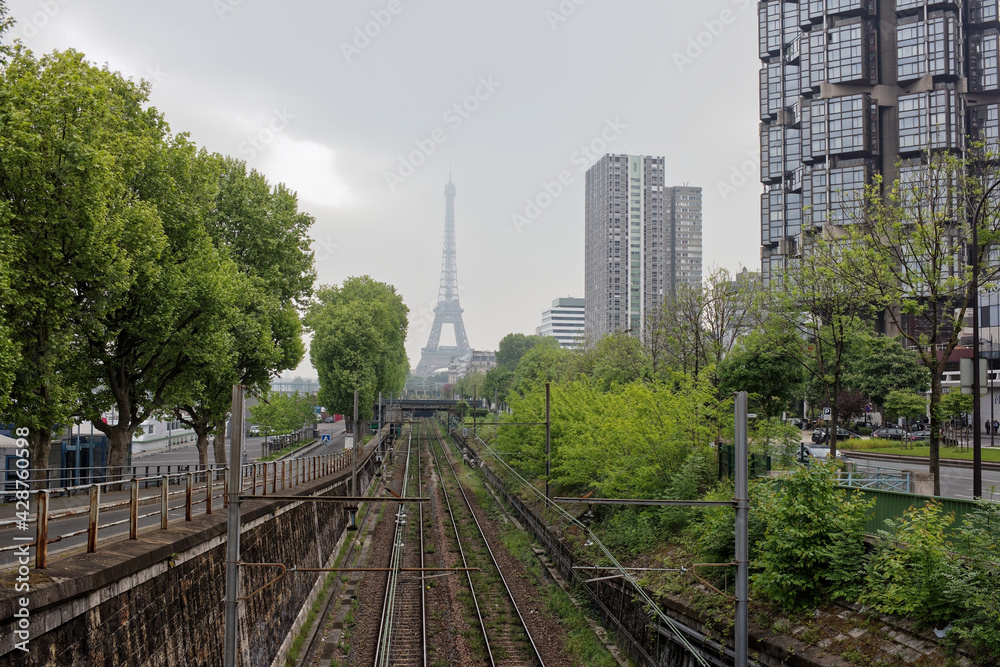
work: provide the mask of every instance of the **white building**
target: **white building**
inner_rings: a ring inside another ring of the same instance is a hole
[[[553,300],[552,307],[542,312],[542,325],[535,330],[537,335],[557,338],[562,349],[576,349],[582,345],[585,329],[585,299],[568,297]]]
[[[590,341],[617,331],[641,331],[647,313],[654,313],[662,304],[664,296],[683,284],[700,285],[702,273],[702,188],[686,186],[669,187],[664,184],[664,157],[608,154],[597,161],[586,173],[585,232],[585,285],[586,335]]]

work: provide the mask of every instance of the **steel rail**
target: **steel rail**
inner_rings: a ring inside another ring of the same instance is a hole
[[[499,564],[472,506],[459,477],[449,457],[445,454],[445,459],[455,479],[467,507],[502,583],[505,592],[532,648],[538,665],[544,667],[544,661],[521,612]],[[444,449],[445,439],[439,435],[439,439]],[[492,651],[490,657],[491,664],[495,664],[493,660]],[[456,528],[456,536],[458,535]]]

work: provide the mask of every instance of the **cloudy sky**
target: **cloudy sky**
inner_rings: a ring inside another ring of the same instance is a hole
[[[320,283],[337,283],[361,273],[395,285],[411,311],[407,350],[414,367],[427,340],[439,285],[444,211],[443,189],[451,169],[457,189],[456,210],[459,281],[466,330],[473,347],[492,350],[508,332],[533,333],[545,308],[557,297],[584,295],[584,171],[604,152],[666,156],[667,182],[704,188],[704,267],[759,268],[759,219],[756,3],[746,0],[332,0],[129,0],[7,0],[16,36],[39,54],[58,49],[77,48],[92,61],[153,85],[151,100],[177,132],[184,131],[208,150],[232,155],[299,192],[300,207],[316,217],[313,234]],[[306,363],[298,372],[314,375]]]

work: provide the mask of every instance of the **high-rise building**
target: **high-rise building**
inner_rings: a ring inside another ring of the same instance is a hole
[[[537,335],[556,338],[562,349],[575,349],[581,346],[584,337],[585,323],[585,299],[568,297],[554,299],[551,307],[542,312],[542,325],[535,330]]]
[[[995,145],[1000,135],[1000,3],[996,0],[835,0],[801,2],[759,1],[760,109],[761,179],[764,185],[761,206],[761,262],[764,281],[800,251],[803,232],[826,224],[848,224],[859,197],[877,172],[888,182],[906,178],[908,170],[920,168],[922,150],[961,152],[969,136]]]
[[[685,284],[700,285],[702,266],[702,235],[701,188],[686,186],[669,187],[664,184],[664,157],[608,154],[597,161],[586,173],[585,232],[586,259],[585,265],[586,337],[592,340],[617,331],[641,332],[647,313],[652,313],[662,305],[664,295]]]

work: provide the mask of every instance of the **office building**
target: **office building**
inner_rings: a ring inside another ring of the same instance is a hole
[[[653,313],[662,305],[663,297],[682,285],[700,285],[702,268],[702,233],[701,188],[686,186],[671,187],[664,184],[664,157],[608,154],[597,161],[586,173],[585,232],[585,287],[586,337],[591,340],[618,331],[641,332],[648,313]]]
[[[582,345],[585,329],[585,299],[568,297],[554,299],[551,307],[542,312],[542,325],[535,330],[537,335],[556,338],[562,349],[576,349]]]
[[[849,224],[864,188],[878,172],[889,183],[920,167],[922,150],[961,152],[969,136],[995,145],[1000,135],[1000,2],[980,0],[965,2],[938,0],[834,0],[795,3],[769,0],[759,2],[760,110],[761,179],[765,187],[761,202],[761,265],[764,282],[800,252],[803,233],[821,226]]]

